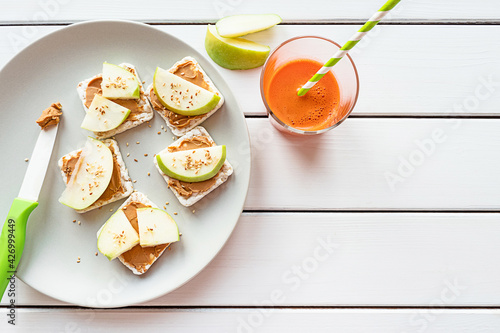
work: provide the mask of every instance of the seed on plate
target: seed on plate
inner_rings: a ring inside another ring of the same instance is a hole
[[[166,205],[169,205],[169,202],[166,202]]]
[[[30,160],[27,158],[25,158],[25,162],[28,162]]]
[[[149,128],[151,128],[151,125],[148,125]]]
[[[113,209],[110,209],[110,212],[113,212]]]
[[[129,145],[128,141],[126,144],[127,148]]]
[[[133,160],[136,162],[138,162],[138,160],[136,159]]]
[[[146,157],[149,155],[146,153],[143,155]]]
[[[140,144],[140,141],[137,141],[136,144]]]
[[[157,134],[160,135],[161,133],[161,131],[158,131]]]
[[[163,206],[164,210],[166,210],[166,206]]]
[[[76,221],[76,219],[75,219],[71,222],[75,223]]]
[[[150,173],[148,171],[147,175],[150,176]]]
[[[78,221],[78,225],[81,225],[81,221]]]
[[[164,127],[165,126],[161,125],[161,129],[164,129]]]
[[[195,212],[195,210],[192,210],[193,215]]]
[[[131,156],[130,155],[130,153],[127,153],[127,157]]]
[[[98,252],[95,252],[95,256],[98,256]]]
[[[133,183],[136,183],[137,181],[138,180],[133,180]]]
[[[174,215],[177,215],[179,213],[175,212],[174,211]]]

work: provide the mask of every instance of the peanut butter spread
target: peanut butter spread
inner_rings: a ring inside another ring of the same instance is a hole
[[[196,64],[191,61],[186,61],[185,63],[178,65],[176,71],[172,73],[190,82],[207,90],[211,90],[210,89],[209,85],[205,82],[203,74],[196,69]]]
[[[142,90],[140,99],[109,99],[112,101],[130,110],[130,113],[126,120],[128,121],[132,121],[136,120],[138,115],[144,112],[143,106],[139,105],[140,102],[143,97]],[[102,77],[97,77],[90,81],[86,89],[86,93],[85,106],[89,108],[95,95],[102,95],[102,91],[101,87]]]
[[[215,184],[217,176],[220,174],[218,172],[215,176],[207,180],[200,182],[185,182],[175,179],[171,178],[168,183],[169,186],[176,190],[178,194],[186,198],[190,197],[195,193],[204,192],[211,188]],[[173,152],[193,149],[210,147],[214,145],[207,137],[200,136],[196,136],[191,138],[183,140],[178,147],[168,147],[169,152]]]
[[[110,149],[113,155],[113,167],[112,176],[110,181],[106,189],[96,202],[102,202],[106,201],[110,199],[117,193],[124,193],[125,191],[122,185],[120,167],[117,160],[113,147],[109,146]],[[71,157],[68,159],[63,156],[63,162],[62,169],[66,176],[66,183],[68,183],[78,161],[81,155],[81,150],[76,155]]]
[[[126,252],[121,255],[123,260],[128,264],[132,266],[141,273],[144,273],[153,262],[159,257],[164,250],[169,244],[163,244],[155,246],[149,247],[142,247],[138,244],[130,250]],[[124,207],[122,209],[130,223],[137,232],[139,232],[138,222],[137,217],[137,208],[151,207],[152,206],[141,204],[143,203],[133,201]]]
[[[191,116],[187,116],[178,114],[169,110],[163,106],[155,94],[153,88],[150,93],[150,99],[152,103],[155,110],[162,112],[164,116],[168,118],[171,124],[180,129],[188,126],[191,122],[204,116],[205,115]],[[173,74],[174,74],[203,88],[207,90],[211,90],[208,84],[205,82],[203,74],[197,70],[195,63],[191,61],[187,61],[184,63],[179,65],[176,70]]]
[[[59,102],[51,104],[51,106],[43,111],[41,116],[36,120],[37,124],[42,128],[40,129],[44,129],[50,126],[58,124],[60,120],[59,118],[62,114],[62,105]]]

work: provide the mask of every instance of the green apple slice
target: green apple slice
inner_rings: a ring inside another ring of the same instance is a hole
[[[163,172],[170,177],[187,182],[200,182],[211,178],[216,175],[223,165],[226,158],[226,145],[216,146],[206,148],[201,148],[175,152],[171,153],[166,151],[156,155],[158,165]]]
[[[208,25],[208,27],[205,42],[205,48],[208,54],[212,59],[216,63],[222,67],[230,69],[237,69],[241,70],[255,68],[263,65],[268,57],[270,50],[269,46],[260,44],[241,38],[226,38],[222,37],[217,33],[217,29],[212,25]]]
[[[59,200],[62,204],[78,210],[85,209],[95,202],[102,194],[106,189],[112,177],[113,165],[113,159],[111,151],[105,144],[98,140],[88,137],[74,170],[66,187]]]
[[[220,97],[216,94],[200,87],[169,72],[163,69],[158,67],[155,72],[153,80],[154,91],[159,100],[165,107],[174,112],[182,115],[193,116],[209,113],[219,103]]]
[[[93,99],[84,119],[81,125],[81,128],[96,132],[103,132],[108,131],[117,127],[124,122],[130,113],[130,110],[100,95],[96,94]]]
[[[140,85],[136,76],[125,68],[105,62],[103,64],[101,90],[102,88],[102,95],[107,98],[120,99],[140,99]]]
[[[216,27],[220,36],[228,38],[233,37],[239,37],[248,34],[268,29],[282,22],[281,17],[275,14],[246,14],[242,15],[234,15],[225,17],[216,22]]]
[[[178,227],[174,219],[169,214],[162,210],[155,208],[139,208],[137,211],[137,215],[139,230],[140,245],[143,247],[147,247],[176,242],[179,241],[179,232]]]
[[[139,235],[130,223],[124,212],[120,209],[109,218],[101,229],[98,238],[97,244],[98,250],[110,260],[114,259],[135,246],[140,243]]]

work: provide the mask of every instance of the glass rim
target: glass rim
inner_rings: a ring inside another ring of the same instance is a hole
[[[340,49],[341,45],[330,39],[321,36],[307,35],[297,36],[286,40],[276,47],[270,54],[262,67],[260,79],[260,87],[261,97],[268,113],[272,118],[275,121],[284,128],[289,131],[297,134],[310,135],[320,134],[335,128],[345,121],[352,112],[357,102],[359,93],[359,75],[355,63],[349,54],[344,55],[344,58],[347,57],[351,64],[354,71],[356,83],[356,92],[353,103],[349,111],[344,116],[344,117],[334,124],[324,129],[312,131],[297,129],[286,124],[277,117],[267,103],[264,92],[264,74],[269,61],[278,50],[290,42],[300,39],[311,38],[324,40],[336,46]]]

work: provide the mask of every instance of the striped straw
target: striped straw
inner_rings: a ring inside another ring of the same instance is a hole
[[[302,96],[306,94],[325,74],[329,72],[332,67],[341,60],[343,56],[347,54],[364,36],[386,16],[388,12],[396,6],[401,0],[388,0],[358,31],[350,40],[343,45],[331,59],[327,61],[323,67],[298,91],[298,96]]]

